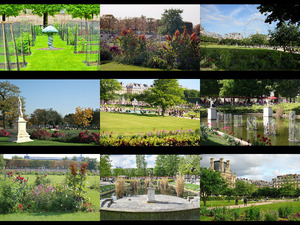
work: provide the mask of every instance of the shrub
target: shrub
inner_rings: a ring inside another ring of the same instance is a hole
[[[276,211],[270,211],[269,213],[269,211],[265,213],[264,217],[264,221],[278,221],[279,217],[279,213]]]
[[[126,188],[125,181],[125,179],[120,177],[118,178],[117,179],[115,183],[116,196],[119,198],[122,198]]]
[[[168,183],[169,182],[168,178],[161,178],[160,183],[161,186],[165,189],[167,189]]]
[[[47,176],[47,174],[43,175],[40,175],[42,176],[37,175],[36,179],[33,184],[33,186],[48,185],[52,182],[51,181]]]
[[[238,208],[234,209],[231,210],[234,222],[235,221],[237,221],[241,215],[241,210]]]
[[[111,51],[105,48],[103,49],[101,49],[100,54],[100,61],[109,61],[113,59],[113,55]]]
[[[16,42],[17,50],[18,54],[21,54],[23,52],[24,54],[28,54],[30,53],[29,48],[31,42],[32,44],[33,40],[31,34],[28,34],[28,32],[24,32],[23,34],[22,32],[22,37],[16,38]],[[22,46],[23,44],[23,48],[22,50]]]
[[[58,138],[65,138],[65,133],[61,133],[58,131],[54,131],[51,136],[51,137]]]
[[[248,221],[259,221],[261,220],[261,216],[260,209],[257,207],[251,206],[251,207],[245,210],[246,216],[245,220]]]
[[[30,138],[34,139],[45,140],[50,140],[51,138],[51,134],[46,130],[36,129],[38,130],[34,130],[31,135]]]
[[[283,218],[287,218],[288,216],[292,214],[293,210],[293,206],[292,205],[288,205],[286,206],[280,206],[278,209],[279,217]]]
[[[100,133],[98,133],[92,132],[90,135],[88,130],[84,131],[86,132],[80,132],[78,136],[78,139],[80,143],[89,143],[93,142],[95,143],[99,143],[100,139]]]
[[[183,196],[184,188],[185,181],[183,176],[177,175],[176,178],[176,182],[175,180],[176,184],[175,184],[177,195],[178,197],[182,197]]]
[[[140,180],[138,179],[131,179],[130,182],[130,184],[133,190],[137,190],[138,186],[139,188]]]

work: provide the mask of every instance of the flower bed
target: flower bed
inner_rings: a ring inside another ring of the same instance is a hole
[[[196,34],[194,33],[189,36],[185,29],[182,35],[177,29],[173,37],[169,35],[166,36],[166,42],[162,44],[148,40],[146,40],[145,34],[141,35],[134,34],[131,29],[127,30],[123,29],[119,37],[113,37],[113,44],[118,43],[119,46],[111,46],[103,44],[101,52],[103,59],[100,61],[111,60],[125,64],[154,68],[166,69],[197,70],[201,69],[199,65],[200,59],[200,41]]]
[[[89,199],[85,196],[86,190],[85,188],[87,184],[86,179],[86,171],[87,163],[83,163],[79,168],[72,164],[72,167],[64,182],[52,184],[45,173],[42,177],[37,176],[35,181],[29,185],[28,178],[26,179],[20,175],[16,176],[12,171],[6,173],[0,177],[0,214],[20,212],[60,212],[95,211],[95,206],[92,205]]]
[[[122,135],[114,136],[108,133],[104,133],[100,134],[100,146],[200,146],[200,133],[199,128],[192,132],[192,129],[188,130],[181,130],[171,131],[167,132],[166,130],[161,131],[157,131],[153,130],[155,131],[142,134],[137,134],[130,136],[124,136]]]

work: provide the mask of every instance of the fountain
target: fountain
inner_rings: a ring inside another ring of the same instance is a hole
[[[295,111],[291,111],[289,114],[289,139],[287,139],[291,142],[299,142],[300,140],[300,123],[296,123],[295,117],[296,119],[296,113]]]
[[[266,117],[272,117],[272,107],[269,106],[269,99],[267,99],[266,102],[267,102],[267,106],[263,108],[263,116]]]
[[[134,112],[136,112],[136,107],[138,104],[138,102],[135,97],[134,100],[132,102]]]
[[[217,121],[217,122],[221,122],[224,121],[224,114],[220,112],[217,113],[217,119],[216,117]]]
[[[276,120],[274,118],[268,117],[264,117],[264,134],[267,135],[275,135],[276,133]]]
[[[257,130],[257,118],[255,117],[248,117],[247,120],[247,130]]]
[[[209,100],[210,102],[210,108],[208,110],[208,120],[215,120],[217,117],[217,113],[216,108],[213,107],[213,99],[210,98]]]
[[[26,125],[27,121],[23,118],[22,106],[22,102],[20,98],[19,96],[18,101],[18,112],[19,116],[18,117],[15,121],[13,125],[13,130],[10,139],[6,141],[19,143],[30,142],[34,140],[30,139],[30,135],[27,133],[26,129]]]
[[[155,190],[153,176],[153,171],[151,170],[149,174],[150,178],[149,186],[147,189],[148,194],[144,195],[125,196],[116,200],[111,198],[101,199],[100,216],[100,220],[199,220],[200,210],[200,197],[192,196],[188,196],[187,199],[182,198],[170,195],[160,194],[155,195]]]
[[[231,124],[232,122],[232,114],[228,114],[224,113],[224,123],[226,123],[229,124],[227,123]]]

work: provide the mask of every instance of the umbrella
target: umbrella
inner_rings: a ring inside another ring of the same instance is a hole
[[[269,97],[267,98],[269,99],[279,99],[277,97],[273,96]]]

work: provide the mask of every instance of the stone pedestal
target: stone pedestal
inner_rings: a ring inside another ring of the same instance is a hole
[[[208,120],[216,120],[217,118],[217,112],[215,108],[209,108],[208,111]]]
[[[155,197],[155,188],[151,187],[147,188],[148,192],[148,196],[147,203],[155,203],[156,202]]]
[[[30,139],[30,135],[26,132],[26,126],[27,120],[26,122],[23,118],[19,118],[14,122],[13,127],[13,131],[9,140],[7,141],[12,142],[21,143],[26,142],[30,142],[34,140]]]
[[[263,110],[263,116],[266,117],[272,117],[272,107],[264,107]]]

